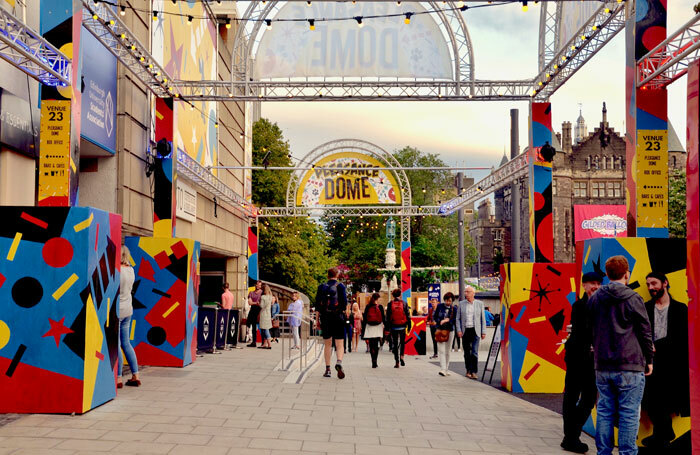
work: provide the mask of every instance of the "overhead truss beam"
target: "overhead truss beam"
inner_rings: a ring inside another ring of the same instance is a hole
[[[450,215],[461,208],[467,205],[475,202],[491,192],[508,184],[512,181],[527,175],[528,167],[527,153],[522,153],[502,166],[497,169],[486,177],[465,190],[461,195],[448,201],[440,206],[439,211],[439,215]]]
[[[534,86],[532,81],[479,81],[458,83],[453,81],[234,81],[185,81],[179,80],[174,83],[177,91],[188,101],[328,101],[351,100],[395,101],[399,100],[430,101],[488,101],[508,99],[513,100],[529,100]]]
[[[698,14],[639,60],[637,64],[637,88],[661,88],[670,84],[687,73],[689,64],[700,58],[700,14]]]
[[[439,215],[439,206],[402,206],[396,205],[394,206],[329,206],[307,207],[265,207],[258,209],[258,217],[303,217],[318,216],[341,217],[364,217],[366,216],[401,217],[430,216]]]
[[[52,86],[71,86],[71,60],[37,33],[4,8],[0,7],[0,57],[33,78],[45,85]]]
[[[156,96],[162,98],[173,97],[175,93],[172,88],[172,79],[137,38],[121,20],[117,11],[112,5],[100,2],[96,4],[89,0],[83,0],[83,26],[99,41],[140,81]]]

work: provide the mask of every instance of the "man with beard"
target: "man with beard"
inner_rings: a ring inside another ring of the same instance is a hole
[[[668,278],[662,273],[653,271],[646,276],[647,287],[652,299],[645,303],[650,322],[655,349],[653,373],[647,378],[643,402],[643,407],[646,411],[653,425],[653,434],[642,441],[645,446],[652,448],[665,448],[676,438],[672,426],[672,414],[689,415],[688,334],[688,311],[686,305],[675,300],[670,296]]]
[[[588,451],[588,445],[580,441],[581,429],[588,419],[595,404],[597,396],[597,392],[595,374],[591,344],[587,323],[587,305],[589,297],[600,288],[602,278],[598,273],[588,272],[582,276],[583,288],[585,292],[582,298],[576,301],[572,306],[570,335],[566,342],[565,360],[566,366],[565,387],[562,410],[564,425],[564,438],[560,445],[564,450],[579,453],[584,453]]]

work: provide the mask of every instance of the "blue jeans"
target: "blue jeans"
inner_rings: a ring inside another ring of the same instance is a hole
[[[596,383],[599,394],[597,409],[596,434],[596,444],[598,451],[598,455],[611,455],[614,447],[614,430],[615,422],[619,421],[619,431],[618,435],[619,455],[636,455],[638,451],[636,441],[639,427],[641,403],[645,385],[645,377],[643,372],[623,371],[619,372],[607,371],[596,371]]]
[[[466,328],[463,334],[462,344],[465,364],[466,372],[476,374],[478,371],[478,355],[480,338],[476,333],[474,327],[470,328]]]
[[[133,374],[138,373],[138,366],[136,354],[130,342],[130,330],[132,315],[124,318],[120,319],[120,332],[119,336],[120,346],[118,350],[118,376],[121,377],[123,370],[123,363],[122,350],[123,350],[132,373]]]
[[[268,339],[270,339],[270,333],[269,329],[262,329],[261,327],[260,331],[261,335],[261,340],[264,341]]]

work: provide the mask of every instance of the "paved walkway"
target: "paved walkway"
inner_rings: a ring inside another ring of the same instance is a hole
[[[106,452],[135,453],[265,455],[303,453],[407,455],[476,454],[561,454],[561,418],[556,414],[483,384],[459,376],[438,377],[438,368],[425,358],[407,357],[407,367],[396,370],[387,352],[381,353],[379,369],[371,369],[369,355],[363,352],[346,355],[344,363],[348,376],[343,380],[322,378],[322,367],[313,370],[303,384],[283,384],[286,373],[273,370],[281,355],[276,345],[271,351],[246,348],[198,358],[195,364],[183,369],[150,367],[142,372],[142,388],[123,388],[118,398],[82,416],[30,415],[0,427],[0,454],[64,454]],[[589,446],[593,447],[592,439],[586,437]]]

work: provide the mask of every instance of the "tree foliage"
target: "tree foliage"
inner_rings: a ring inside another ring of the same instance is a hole
[[[326,234],[319,225],[305,218],[276,218],[262,220],[259,224],[259,248],[258,257],[259,271],[261,279],[299,290],[313,299],[316,293],[317,285],[325,279],[327,269],[332,266],[334,262],[329,249]],[[281,130],[278,126],[263,118],[253,125],[253,165],[291,166],[288,143],[284,138]],[[252,175],[253,202],[260,207],[273,206],[284,206],[286,202],[286,192],[291,172],[283,171],[255,171]]]
[[[687,218],[686,207],[686,175],[685,170],[673,170],[669,176],[669,234],[671,238],[686,238],[686,222]]]

